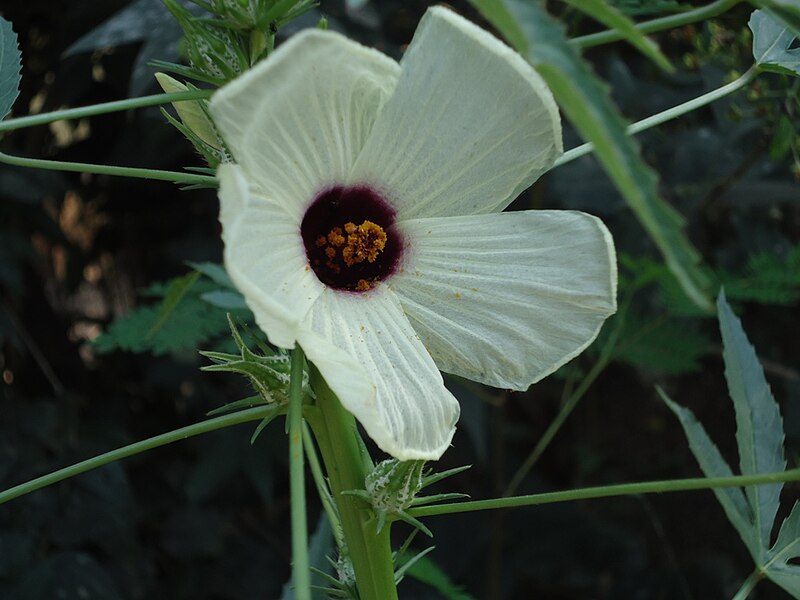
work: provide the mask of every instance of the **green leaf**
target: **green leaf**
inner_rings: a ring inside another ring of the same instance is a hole
[[[793,120],[786,115],[782,115],[776,123],[772,141],[769,150],[770,158],[777,161],[782,159],[788,155],[798,135]]]
[[[666,374],[680,374],[700,371],[701,367],[700,360],[706,353],[711,341],[701,332],[688,326],[684,321],[677,319],[667,319],[659,320],[630,313],[625,316],[623,328],[618,341],[614,359],[642,368],[654,370]]]
[[[756,62],[761,69],[781,73],[800,75],[800,49],[792,49],[790,48],[797,35],[784,24],[761,10],[753,11],[748,24],[753,34],[753,54]]]
[[[723,358],[726,366],[725,374],[736,415],[737,428],[736,435],[740,458],[740,468],[743,475],[784,471],[786,464],[784,457],[784,436],[781,416],[756,355],[743,330],[740,322],[733,313],[721,292],[718,298],[718,316],[723,342]],[[770,549],[770,538],[779,506],[779,500],[783,483],[738,488],[714,489],[715,493],[729,519],[737,530],[752,556],[758,570],[795,597],[800,599],[800,566],[789,562],[800,557],[800,504],[795,504],[788,518],[782,524],[775,543]],[[661,397],[678,417],[688,438],[691,449],[706,476],[710,477],[731,475],[731,470],[692,413],[672,402],[660,389]]]
[[[435,563],[427,557],[420,557],[406,572],[406,574],[432,587],[448,600],[474,600],[473,596],[463,591],[460,587],[453,583],[447,574]]]
[[[602,0],[563,0],[567,3],[608,27],[617,31],[632,45],[661,68],[668,72],[673,72],[674,68],[667,57],[661,52],[656,43],[647,37],[636,27],[634,22],[619,10]]]
[[[782,22],[793,31],[794,35],[800,37],[800,2],[797,0],[750,0],[750,3],[762,9],[766,12],[770,14],[773,18]]]
[[[5,118],[9,113],[18,95],[21,78],[21,56],[17,42],[17,37],[12,28],[11,23],[0,17],[0,119]]]
[[[722,272],[718,275],[726,290],[726,297],[740,301],[753,301],[765,304],[791,305],[800,300],[800,245],[793,248],[784,258],[771,253],[758,253],[749,257],[743,271],[735,275],[726,272]]]
[[[160,313],[158,307],[147,306],[133,310],[126,316],[114,322],[107,331],[96,339],[93,345],[98,352],[105,353],[118,349],[139,353],[148,352],[158,355],[184,350],[195,349],[202,344],[220,336],[228,330],[224,310],[214,307],[195,297],[191,297],[182,302],[179,309],[173,312],[153,336],[148,337],[144,334],[153,327]]]
[[[199,279],[201,275],[199,272],[194,271],[182,277],[177,278],[171,282],[168,289],[159,311],[158,317],[146,334],[146,338],[152,338],[159,331],[189,290]]]
[[[186,262],[190,267],[206,276],[220,286],[232,289],[236,289],[232,281],[224,268],[220,265],[214,263],[206,262],[199,263],[193,262]]]
[[[800,568],[795,564],[789,564],[790,560],[800,558],[800,502],[796,502],[790,514],[784,521],[781,527],[775,544],[768,554],[767,575],[771,580],[791,594],[796,598],[800,598]]]
[[[718,298],[718,315],[723,342],[723,356],[729,392],[734,405],[737,427],[736,437],[739,451],[741,472],[746,475],[760,473],[784,471],[786,464],[783,451],[784,434],[781,416],[753,347],[749,342],[740,323],[727,303],[723,291]],[[762,547],[769,547],[771,529],[777,513],[782,484],[746,487],[746,493],[755,518],[755,524]]]
[[[688,439],[689,446],[705,476],[710,477],[725,477],[733,474],[730,468],[700,422],[696,418],[692,411],[682,407],[672,401],[662,389],[658,388],[659,393],[666,404],[678,418]],[[741,488],[717,488],[713,490],[728,519],[737,531],[746,546],[754,558],[760,554],[760,548],[759,543],[752,526],[752,514],[745,495]]]
[[[118,349],[136,352],[151,352],[157,355],[188,349],[196,349],[199,345],[218,338],[228,331],[227,311],[206,302],[200,297],[204,294],[218,289],[216,284],[206,279],[201,279],[186,290],[179,303],[174,306],[167,317],[162,320],[163,308],[158,305],[150,305],[137,308],[111,324],[105,333],[97,338],[93,343],[94,348],[100,353],[109,352]],[[185,280],[185,276],[168,283],[155,283],[141,293],[142,297],[166,298],[176,281]],[[247,316],[247,314],[237,310],[236,314]],[[151,330],[155,330],[152,335],[148,335]]]
[[[700,256],[682,232],[683,218],[658,196],[656,175],[642,160],[635,142],[626,132],[626,124],[611,101],[607,86],[597,79],[565,37],[562,27],[553,20],[536,0],[470,0],[537,70],[547,83],[561,108],[584,138],[594,143],[596,155],[638,219],[657,245],[687,296],[696,304],[708,312],[712,310],[709,294],[710,280],[699,267]]]

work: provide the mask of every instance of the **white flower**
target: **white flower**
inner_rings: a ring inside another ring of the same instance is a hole
[[[218,169],[226,267],[272,344],[288,349],[299,343],[346,408],[353,413],[380,448],[400,460],[439,458],[451,441],[459,414],[458,402],[444,386],[440,370],[502,388],[524,390],[580,353],[596,336],[604,320],[616,310],[616,268],[612,237],[597,218],[575,211],[499,212],[548,169],[562,150],[560,122],[556,105],[544,82],[522,58],[486,32],[445,8],[430,8],[400,63],[331,31],[307,30],[294,36],[260,64],[213,95],[210,111],[236,162]]]

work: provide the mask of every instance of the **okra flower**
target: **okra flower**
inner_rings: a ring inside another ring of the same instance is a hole
[[[497,387],[524,390],[580,353],[596,336],[604,320],[616,310],[616,272],[614,248],[609,232],[597,218],[574,211],[499,212],[550,167],[562,150],[559,112],[545,83],[521,57],[486,32],[445,8],[430,8],[400,63],[331,31],[308,30],[295,35],[261,63],[217,92],[209,104],[212,115],[236,162],[219,168],[225,265],[272,344],[288,349],[299,343],[329,385],[381,449],[399,459],[438,459],[451,442],[460,410],[457,401],[444,385],[440,370]]]

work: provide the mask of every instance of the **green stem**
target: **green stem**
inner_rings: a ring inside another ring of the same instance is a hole
[[[610,485],[506,498],[461,502],[414,508],[407,511],[411,516],[418,518],[428,516],[487,510],[531,506],[553,503],[641,494],[677,492],[729,487],[769,484],[800,480],[800,468],[788,471],[744,476],[734,476],[710,478],[693,478]]]
[[[718,0],[707,5],[683,12],[650,20],[637,24],[635,28],[644,33],[652,33],[663,30],[674,28],[715,17],[729,10],[744,0]],[[618,30],[609,30],[573,38],[570,42],[581,48],[586,48],[617,41],[624,39],[624,34]]]
[[[744,600],[749,597],[750,594],[763,577],[763,573],[757,569],[751,573],[731,600]]]
[[[178,441],[226,427],[246,422],[261,420],[275,409],[269,407],[257,407],[214,418],[147,439],[97,456],[24,483],[0,492],[0,504],[4,503],[26,494],[71,477],[142,452]]]
[[[503,494],[504,497],[513,494],[547,448],[564,423],[588,389],[609,363],[611,357],[611,353],[603,353],[595,363],[580,385],[563,405],[555,419],[551,423],[534,448],[515,474]]]
[[[0,121],[0,132],[8,131],[23,128],[64,120],[78,119],[97,115],[166,104],[170,102],[204,99],[210,98],[214,90],[191,90],[191,91],[152,95],[115,101],[87,106],[61,110]]]
[[[736,80],[686,102],[636,122],[628,126],[627,133],[635,134],[653,127],[709,104],[734,92],[747,85],[758,73],[757,67],[753,66]],[[595,146],[590,141],[567,151],[555,161],[555,166],[560,166],[593,151]]]
[[[217,182],[216,177],[204,175],[178,172],[127,167],[57,161],[37,159],[16,156],[0,153],[0,163],[23,167],[38,168],[56,171],[63,171],[139,178],[189,184],[216,186]]]
[[[342,495],[343,491],[363,489],[366,475],[364,458],[355,421],[352,415],[344,409],[336,396],[313,366],[311,370],[312,385],[317,397],[316,412],[307,411],[309,423],[317,439],[337,506],[347,546],[345,552],[352,561],[361,600],[398,600],[388,525],[376,535],[376,521],[371,510],[361,499],[348,495]]]
[[[583,396],[613,358],[617,343],[625,324],[625,319],[635,288],[631,288],[620,303],[614,326],[600,352],[598,359],[581,383],[570,395],[555,418],[551,423],[534,448],[517,471],[504,492],[503,497],[511,496],[539,459]]]
[[[310,565],[308,551],[308,533],[306,513],[303,442],[303,399],[302,386],[304,359],[303,350],[298,346],[292,351],[289,393],[289,404],[287,418],[289,441],[289,468],[291,511],[291,521],[294,593],[297,600],[311,600]]]
[[[337,546],[342,547],[344,543],[344,539],[340,521],[335,504],[332,497],[314,446],[313,435],[307,424],[304,421],[303,434],[303,441],[305,453],[308,460],[309,467],[322,504],[328,518]]]

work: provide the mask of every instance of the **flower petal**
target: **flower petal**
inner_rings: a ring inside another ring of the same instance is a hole
[[[309,268],[301,235],[298,216],[290,213],[283,204],[262,196],[252,190],[239,165],[225,164],[218,169],[220,184],[220,218],[223,228],[225,266],[234,283],[244,296],[259,326],[267,335],[271,343],[284,348],[293,348],[298,326],[325,287]]]
[[[356,416],[369,435],[382,450],[401,460],[437,460],[450,444],[459,414],[459,403],[444,386],[441,374],[404,315],[397,298],[386,287],[379,287],[365,294],[355,294],[327,289],[310,311],[308,324],[316,333],[341,350],[329,354],[319,353],[316,359],[311,358],[329,385],[332,378],[343,379],[338,370],[336,353],[344,352],[364,368],[376,386],[377,395],[371,398],[348,390],[336,391],[344,407]],[[304,349],[308,346],[301,339]]]
[[[262,193],[303,209],[321,189],[333,183],[341,183],[350,171],[379,110],[396,85],[399,69],[397,63],[379,52],[362,46],[338,34],[314,29],[301,32],[277,49],[270,57],[222,88],[211,99],[210,110],[215,122],[235,159],[243,168],[249,180],[257,184]]]
[[[484,213],[500,211],[551,166],[562,150],[560,118],[552,95],[544,82],[526,61],[490,34],[447,9],[434,6],[425,14],[401,63],[402,69],[395,93],[383,108],[349,177],[350,183],[366,183],[378,187],[397,208],[399,219]]]
[[[403,270],[387,282],[399,298],[407,316],[441,370],[498,387],[523,390],[575,357],[593,341],[605,319],[615,312],[617,278],[614,247],[610,234],[600,220],[584,213],[569,211],[524,211],[478,216],[422,219],[398,223],[410,245]]]

